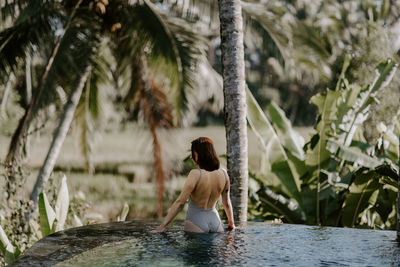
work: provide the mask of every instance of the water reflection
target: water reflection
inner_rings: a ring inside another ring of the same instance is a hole
[[[153,239],[153,241],[160,242],[161,246],[166,246],[157,251],[158,254],[166,249],[166,254],[162,253],[164,258],[167,254],[171,255],[172,252],[176,258],[177,262],[182,262],[187,266],[197,265],[201,266],[224,265],[241,265],[245,263],[244,256],[247,252],[244,232],[240,230],[230,231],[223,233],[200,234],[182,232],[180,233],[167,233],[157,236],[153,236],[157,241]],[[151,243],[148,249],[151,250],[154,243]]]

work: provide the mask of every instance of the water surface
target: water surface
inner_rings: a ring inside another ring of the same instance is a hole
[[[285,224],[251,223],[245,228],[219,234],[188,234],[184,232],[182,225],[176,224],[168,229],[164,234],[149,233],[157,225],[154,223],[130,222],[125,230],[119,225],[120,230],[110,231],[109,234],[114,241],[105,242],[92,249],[71,255],[64,261],[53,262],[60,266],[339,266],[400,266],[400,249],[396,243],[396,231],[385,231],[309,226]],[[84,232],[93,241],[97,229],[81,228],[81,232],[75,230],[74,235],[82,240],[64,248],[69,250],[74,246],[84,246]],[[118,229],[118,224],[97,225],[98,238],[106,238],[107,234],[106,229],[113,225],[114,229]],[[117,239],[118,234],[123,236],[122,240]]]

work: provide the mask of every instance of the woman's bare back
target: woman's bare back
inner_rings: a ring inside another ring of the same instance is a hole
[[[215,170],[210,172],[203,169],[199,170],[199,180],[196,187],[190,196],[192,200],[197,206],[203,209],[210,209],[214,207],[221,195],[223,191],[227,184],[227,179],[225,175],[225,170],[221,169]],[[201,179],[200,176],[200,170],[201,172]]]

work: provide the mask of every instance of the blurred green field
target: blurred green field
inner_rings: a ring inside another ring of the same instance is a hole
[[[60,171],[55,171],[53,175],[56,183],[64,173],[67,177],[71,197],[84,197],[89,206],[87,213],[98,222],[106,222],[115,220],[126,201],[130,207],[129,219],[156,218],[156,196],[155,177],[152,164],[152,140],[147,129],[131,123],[122,129],[102,133],[97,136],[93,153],[93,161],[99,170],[105,171],[110,166],[117,167],[117,173],[97,173],[90,175],[84,172],[75,171],[84,167],[84,159],[80,146],[78,132],[71,131],[66,139],[56,165]],[[179,174],[183,165],[183,161],[189,154],[190,142],[200,136],[208,136],[214,141],[218,155],[226,154],[225,128],[221,126],[207,126],[209,127],[185,128],[167,130],[159,129],[159,137],[162,149],[164,170],[166,174],[164,205],[166,211],[179,193],[183,185],[185,178]],[[31,139],[30,150],[27,165],[28,176],[25,189],[26,198],[32,188],[39,169],[45,158],[51,139],[51,134],[39,135],[34,134]],[[259,167],[262,150],[254,134],[250,130],[248,135],[249,143],[249,169],[255,169]],[[4,159],[6,154],[10,137],[2,135],[0,139],[0,159]],[[306,137],[310,132],[310,128],[298,128],[301,134]],[[133,181],[128,179],[128,174],[134,175]],[[185,213],[181,213],[178,218],[183,219]],[[220,162],[225,166],[225,159]]]

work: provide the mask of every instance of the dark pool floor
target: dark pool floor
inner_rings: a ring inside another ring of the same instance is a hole
[[[400,266],[400,247],[396,243],[396,231],[384,231],[310,226],[286,224],[254,223],[249,222],[246,228],[219,234],[188,234],[184,232],[180,222],[176,223],[163,234],[149,233],[157,224],[153,222],[136,221],[94,225],[71,229],[53,234],[38,242],[21,257],[13,266],[171,266]]]

